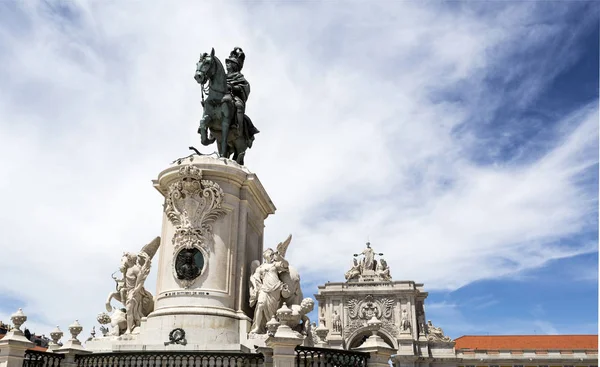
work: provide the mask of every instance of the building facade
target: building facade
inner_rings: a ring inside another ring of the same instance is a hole
[[[352,350],[359,348],[372,334],[371,324],[376,321],[381,324],[377,332],[382,341],[394,351],[391,360],[394,365],[400,367],[441,367],[445,366],[468,367],[556,367],[560,366],[579,367],[597,367],[598,353],[598,335],[510,336],[463,336],[454,340],[445,335],[442,328],[433,324],[426,316],[425,303],[428,295],[423,284],[412,281],[393,281],[390,269],[383,258],[375,259],[378,255],[367,242],[367,246],[360,255],[356,253],[352,268],[345,273],[346,282],[330,282],[318,287],[318,292],[315,296],[318,302],[319,327],[328,329],[327,341],[330,347]]]

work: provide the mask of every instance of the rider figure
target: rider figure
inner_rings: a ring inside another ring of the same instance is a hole
[[[227,78],[227,85],[236,108],[236,119],[235,121],[237,125],[238,131],[242,132],[244,120],[245,106],[250,90],[250,85],[241,73],[245,59],[245,55],[243,51],[240,47],[235,47],[226,60]]]

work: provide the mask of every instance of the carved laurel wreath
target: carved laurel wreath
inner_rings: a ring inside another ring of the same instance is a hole
[[[181,328],[177,328],[172,330],[169,334],[169,342],[165,342],[164,344],[165,346],[171,344],[177,344],[186,345],[187,341],[185,337],[185,331]]]
[[[209,247],[213,241],[212,223],[227,213],[222,207],[224,193],[218,184],[209,180],[202,180],[202,170],[192,165],[185,165],[179,168],[179,179],[170,185],[165,200],[164,210],[167,217],[175,227],[175,233],[173,237],[174,255],[184,248],[190,249],[196,247],[206,255],[210,254]],[[187,281],[185,287],[189,286]]]

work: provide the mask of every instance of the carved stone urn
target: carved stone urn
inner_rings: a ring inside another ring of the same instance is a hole
[[[23,312],[22,308],[19,308],[18,311],[13,314],[12,314],[10,318],[16,330],[21,331],[20,328],[23,323],[27,320],[27,317]]]
[[[75,322],[68,327],[69,331],[71,335],[71,340],[69,341],[75,342],[79,342],[79,339],[78,341],[77,336],[81,333],[83,329],[82,325],[77,321],[79,320],[75,320]]]
[[[63,337],[64,333],[60,330],[59,326],[57,325],[55,329],[49,334],[51,338],[52,341],[51,344],[56,345],[54,346],[59,345],[59,340]]]
[[[280,308],[276,311],[278,319],[279,319],[281,324],[290,327],[289,323],[291,322],[292,317],[292,313],[293,311],[288,307],[287,306],[286,302],[284,302],[281,308]]]
[[[266,323],[267,332],[269,336],[274,336],[277,330],[281,324],[277,320],[275,317],[276,316],[273,316],[270,321]]]
[[[378,332],[381,328],[383,324],[382,321],[381,321],[374,316],[366,323],[367,325],[366,329],[370,331],[371,331],[373,336],[376,336]]]

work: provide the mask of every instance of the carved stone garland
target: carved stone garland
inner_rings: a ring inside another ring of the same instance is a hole
[[[192,165],[186,165],[179,168],[179,179],[170,185],[165,200],[164,210],[167,217],[175,227],[175,233],[173,237],[174,250],[173,269],[176,280],[185,288],[189,288],[197,277],[201,274],[206,267],[211,245],[213,244],[212,223],[227,213],[222,207],[224,193],[218,184],[209,180],[202,180],[202,170]],[[202,266],[198,267],[196,258],[202,257]]]
[[[375,298],[371,295],[367,295],[364,299],[361,300],[354,298],[348,300],[346,305],[348,310],[347,316],[348,314],[347,326],[343,328],[344,337],[349,337],[352,333],[361,328],[366,326],[366,322],[374,316],[383,322],[382,328],[395,337],[398,333],[398,328],[394,325],[393,312],[395,300],[390,298]]]

